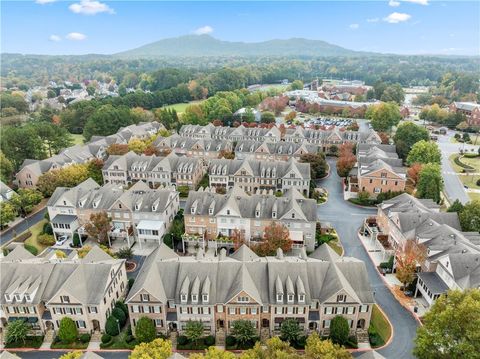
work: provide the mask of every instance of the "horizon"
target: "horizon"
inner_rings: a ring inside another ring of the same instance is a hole
[[[2,1],[2,54],[69,56],[74,55],[112,55],[137,48],[157,41],[190,35],[208,35],[218,40],[229,42],[258,43],[275,40],[289,40],[297,38],[322,41],[353,51],[378,53],[386,55],[463,56],[480,56],[480,22],[478,17],[480,3],[467,1],[455,2],[420,0],[361,2],[254,2],[145,2],[117,1],[106,1],[80,0],[69,2],[50,0],[31,1]]]

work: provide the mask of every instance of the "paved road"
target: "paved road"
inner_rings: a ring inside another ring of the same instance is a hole
[[[418,324],[407,310],[400,305],[393,296],[382,280],[371,261],[369,256],[357,237],[357,231],[363,222],[364,218],[375,213],[375,209],[368,209],[357,207],[343,200],[341,180],[336,173],[334,160],[328,160],[332,170],[329,177],[318,183],[329,191],[329,199],[326,204],[319,206],[318,211],[319,220],[329,222],[336,228],[342,243],[345,250],[345,255],[357,258],[365,262],[367,270],[375,295],[376,301],[385,312],[393,324],[395,334],[393,340],[389,346],[379,352],[387,358],[412,358],[413,341]]]
[[[478,151],[479,146],[459,144],[450,142],[450,138],[454,136],[455,131],[449,131],[447,135],[443,136],[439,136],[438,144],[442,154],[442,174],[444,181],[446,195],[449,201],[452,202],[458,199],[464,204],[470,201],[470,199],[464,188],[462,183],[454,172],[455,172],[450,163],[449,158],[453,153],[458,153],[460,149],[466,150],[470,152],[471,150]]]
[[[5,233],[0,236],[0,245],[2,245],[13,238],[13,232],[15,231],[17,235],[25,231],[32,226],[41,221],[44,217],[46,211],[46,207],[27,219],[26,219],[9,229]]]

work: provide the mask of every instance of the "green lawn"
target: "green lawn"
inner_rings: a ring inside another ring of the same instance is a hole
[[[343,249],[341,245],[339,244],[338,240],[333,240],[327,243],[337,254],[341,256],[343,253]]]
[[[199,104],[204,101],[200,100],[197,100],[199,101],[193,101],[186,103],[180,103],[174,104],[167,106],[163,107],[166,108],[171,109],[175,109],[178,114],[180,114],[184,112],[187,106],[194,104]]]
[[[378,334],[381,338],[384,343],[388,341],[392,334],[392,329],[387,319],[380,310],[376,304],[375,304],[372,311],[371,322],[371,326],[373,326]]]
[[[462,183],[470,188],[476,189],[480,189],[480,187],[475,183],[480,179],[480,175],[459,175],[458,177]],[[470,166],[476,169],[475,172],[480,174],[480,157],[473,158],[461,157],[461,162]],[[454,154],[449,157],[452,166],[456,173],[462,173],[463,168],[459,166],[454,162],[454,158],[458,155]],[[472,200],[476,199],[480,199],[480,194],[478,193],[466,192]]]
[[[43,226],[48,221],[44,219],[43,220],[39,222],[30,228],[32,235],[23,243],[31,245],[37,248],[38,249],[38,253],[41,253],[48,246],[45,246],[37,242],[37,236],[42,232]]]
[[[83,144],[84,142],[84,138],[82,134],[70,134],[73,140],[73,142],[75,145],[79,144]]]

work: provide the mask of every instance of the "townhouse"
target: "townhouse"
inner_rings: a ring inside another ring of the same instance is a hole
[[[56,238],[60,235],[66,235],[71,238],[76,232],[83,236],[87,235],[84,226],[90,222],[91,215],[95,213],[106,212],[111,220],[111,227],[108,234],[110,241],[118,240],[118,243],[131,247],[137,240],[141,246],[144,242],[161,243],[164,235],[168,230],[179,208],[179,194],[172,188],[162,188],[152,189],[146,183],[139,181],[127,190],[118,185],[110,183],[100,186],[90,178],[73,188],[57,188],[47,203],[47,207],[54,234]]]
[[[19,188],[34,188],[36,185],[40,176],[45,173],[51,170],[59,169],[68,165],[85,163],[94,159],[100,159],[104,160],[107,156],[106,150],[108,146],[115,143],[126,144],[130,139],[134,138],[145,139],[155,134],[164,127],[157,122],[150,122],[148,123],[141,123],[137,125],[132,125],[122,128],[115,134],[107,137],[97,136],[93,136],[89,142],[83,145],[79,144],[70,147],[63,150],[58,154],[43,160],[38,160],[26,159],[15,176],[15,182]]]
[[[246,241],[260,242],[265,232],[265,228],[273,223],[280,223],[289,229],[290,238],[293,242],[295,247],[306,247],[308,251],[313,251],[315,247],[315,232],[317,216],[317,206],[315,200],[307,199],[294,188],[287,190],[283,197],[277,197],[271,194],[259,194],[247,195],[238,185],[225,194],[215,193],[214,189],[194,192],[190,192],[185,206],[184,217],[186,238],[193,237],[191,241],[206,243],[212,247],[222,246],[229,249],[234,245],[229,239],[236,230],[241,233]],[[222,237],[223,241],[219,243],[215,242],[218,237]]]
[[[63,260],[33,256],[21,246],[17,246],[14,250],[0,260],[0,291],[1,319],[2,327],[7,327],[9,322],[17,320],[25,320],[30,326],[34,334],[44,334],[49,330],[58,330],[61,319],[66,316],[74,320],[79,332],[90,333],[103,331],[107,317],[111,314],[116,301],[124,298],[127,288],[127,279],[125,265],[125,260],[112,258],[98,247],[94,247],[82,260],[75,255]]]
[[[193,125],[183,125],[179,132],[180,136],[198,139],[213,139],[220,140],[239,141],[244,140],[277,142],[281,140],[281,130],[275,126],[270,128],[248,127],[241,125],[237,127],[215,126],[210,122],[207,126]]]
[[[359,144],[357,148],[357,161],[355,166],[350,173],[348,181],[348,191],[354,193],[362,191],[367,192],[374,197],[380,193],[389,192],[400,192],[405,190],[406,180],[406,169],[403,165],[402,159],[399,158],[394,145],[364,144]]]
[[[295,188],[305,196],[309,195],[311,176],[309,163],[299,163],[292,157],[287,161],[270,161],[247,158],[243,160],[232,160],[222,159],[212,160],[208,170],[210,182],[210,186],[221,187],[226,189],[230,189],[237,185],[249,193],[257,193],[257,191],[270,190],[284,192],[288,189]]]
[[[159,137],[153,144],[160,153],[168,153],[172,152],[180,156],[192,157],[202,159],[206,164],[210,160],[220,158],[222,153],[231,153],[233,150],[233,145],[231,141],[227,140],[221,140],[195,139],[187,137],[182,137],[176,134],[165,138]]]
[[[281,142],[273,143],[265,141],[239,141],[235,149],[235,159],[243,160],[248,157],[259,160],[287,161],[292,157],[299,160],[302,155],[307,154],[318,154],[318,147],[312,145],[301,143],[289,143]]]
[[[174,153],[170,153],[165,157],[138,155],[134,152],[130,152],[120,156],[111,156],[105,162],[102,170],[104,182],[116,184],[124,186],[128,186],[141,180],[145,182],[152,188],[160,185],[177,187],[182,186],[187,186],[191,189],[195,189],[205,174],[205,168],[203,165],[203,161],[198,158],[180,157]]]
[[[369,325],[374,299],[364,263],[354,258],[340,257],[326,245],[321,246],[308,257],[303,249],[299,256],[285,256],[279,248],[276,256],[259,257],[244,244],[233,255],[227,256],[224,249],[216,256],[208,256],[200,249],[196,256],[179,256],[163,244],[149,255],[126,300],[130,315],[130,321],[133,329],[140,318],[145,316],[153,320],[158,333],[183,332],[189,320],[202,322],[205,333],[222,337],[229,334],[235,321],[241,319],[251,321],[262,338],[278,334],[282,323],[287,319],[295,319],[306,333],[316,331],[328,336],[331,320],[338,315],[344,316],[348,321],[351,335],[367,330]]]
[[[0,181],[0,203],[4,201],[8,201],[9,200],[16,194],[15,191],[14,191],[2,181]]]
[[[476,126],[480,126],[480,104],[472,102],[454,102],[449,106],[449,110],[456,113],[461,113],[465,115],[468,124],[473,127]]]

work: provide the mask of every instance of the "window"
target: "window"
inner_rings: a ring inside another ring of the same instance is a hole
[[[187,301],[187,295],[183,294],[181,294],[181,301],[182,303],[186,303]]]
[[[257,313],[257,308],[251,308],[251,313],[252,315],[256,315]]]
[[[298,300],[300,303],[304,303],[305,301],[305,295],[302,294],[298,296]]]
[[[324,312],[324,314],[333,314],[333,307],[325,307]]]
[[[291,216],[292,219],[295,219],[295,213],[292,213]]]
[[[196,295],[192,295],[191,298],[192,298],[192,302],[196,303],[197,301],[198,303],[198,296]]]
[[[246,313],[246,308],[245,307],[241,307],[240,310],[240,314],[245,315]]]
[[[294,296],[293,294],[289,294],[287,297],[287,299],[288,303],[292,303],[294,300]]]
[[[268,305],[263,305],[262,307],[262,311],[263,313],[267,313],[269,312],[269,308]]]
[[[355,312],[355,308],[353,307],[347,307],[347,314],[354,314]]]
[[[229,310],[229,314],[231,315],[235,315],[236,311],[236,308],[230,307]]]
[[[151,299],[149,299],[149,295],[147,294],[141,294],[141,301],[143,302],[147,302]]]
[[[337,302],[345,302],[346,300],[346,296],[344,295],[338,295],[337,298]]]
[[[323,323],[323,328],[327,329],[330,328],[330,320],[324,320]]]
[[[244,303],[249,301],[249,298],[245,296],[239,296],[237,299],[238,302],[240,302]]]
[[[86,328],[86,324],[85,321],[81,320],[78,320],[77,322],[76,320],[77,328],[81,329],[85,329]]]
[[[223,305],[218,305],[217,308],[217,312],[222,313],[223,313]]]
[[[283,300],[283,294],[277,294],[277,302],[282,302]]]
[[[387,173],[383,172],[381,174],[381,178],[387,178]]]
[[[202,301],[205,302],[203,303],[208,302],[208,295],[204,294],[203,296],[202,294]]]
[[[359,311],[362,312],[368,312],[369,308],[369,305],[362,305],[361,304],[360,309]]]
[[[60,296],[60,299],[62,303],[70,303],[70,301],[69,296]]]
[[[94,314],[98,313],[97,308],[95,307],[88,307],[88,312],[91,313],[96,313]]]
[[[159,306],[154,306],[154,308],[153,306],[154,310],[153,312],[156,313],[161,313],[161,307]]]
[[[5,293],[5,297],[6,301],[10,302],[11,300],[11,299],[10,295],[6,294]]]
[[[138,305],[132,305],[132,312],[134,313],[138,313],[140,312],[139,307]]]
[[[154,322],[156,327],[163,327],[163,321],[160,319],[155,319]]]
[[[25,300],[27,301],[31,301],[31,299],[29,295],[27,294],[25,294]]]

